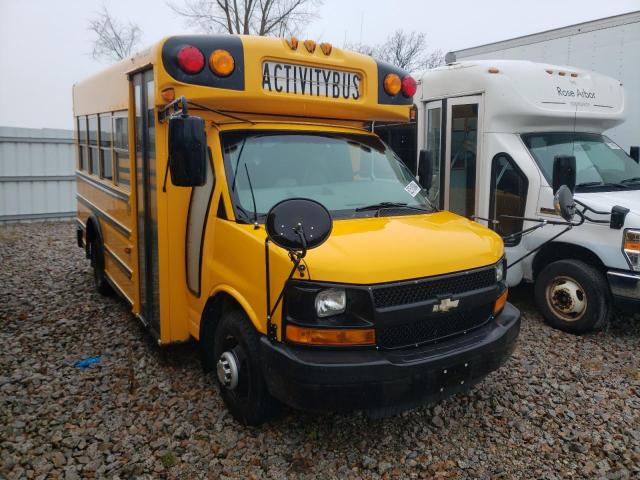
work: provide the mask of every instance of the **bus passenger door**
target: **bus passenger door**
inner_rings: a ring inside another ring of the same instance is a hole
[[[439,208],[444,208],[443,196],[441,194],[443,187],[442,167],[444,160],[443,151],[442,124],[444,120],[443,108],[446,108],[446,100],[437,100],[425,104],[424,115],[425,119],[424,144],[423,148],[431,153],[432,171],[433,171],[432,184],[428,194],[428,198],[433,204]]]
[[[447,99],[446,116],[446,146],[444,192],[444,209],[448,210],[466,217],[477,215],[479,186],[478,188],[479,172],[478,161],[480,157],[480,137],[478,133],[481,129],[481,95]]]
[[[159,338],[160,334],[159,285],[158,254],[157,203],[157,182],[155,152],[154,86],[153,71],[149,69],[132,75],[134,99],[135,157],[137,212],[137,230],[138,276],[140,307],[139,315],[144,324],[148,325],[155,336]]]

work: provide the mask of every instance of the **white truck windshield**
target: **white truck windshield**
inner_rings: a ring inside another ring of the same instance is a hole
[[[392,207],[394,213],[405,214],[427,213],[433,210],[425,195],[408,169],[390,149],[376,137],[368,135],[339,134],[319,132],[247,131],[234,131],[221,134],[222,146],[230,191],[236,207],[244,217],[252,217],[254,213],[252,190],[255,197],[257,216],[264,216],[274,204],[284,199],[300,197],[311,198],[321,203],[337,218],[346,218],[356,216],[371,216]]]
[[[576,191],[586,191],[595,189],[608,190],[640,189],[640,166],[617,145],[607,137],[599,134],[581,133],[535,133],[522,136],[524,142],[547,179],[551,183],[554,159],[555,155],[574,155],[576,159]]]

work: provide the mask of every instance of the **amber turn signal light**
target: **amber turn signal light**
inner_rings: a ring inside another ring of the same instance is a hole
[[[402,84],[399,75],[392,73],[390,73],[385,76],[383,83],[383,86],[386,93],[394,97],[401,89]]]
[[[633,250],[640,251],[640,240],[638,241],[629,240],[625,240],[624,245],[624,250]]]
[[[218,76],[222,77],[226,77],[232,74],[234,70],[235,66],[235,62],[233,57],[227,50],[219,49],[214,51],[211,55],[209,59],[209,64],[212,71]]]
[[[506,289],[498,298],[495,302],[493,311],[495,315],[496,314],[499,313],[504,307],[507,301],[508,295],[508,289]]]
[[[306,328],[293,325],[287,325],[286,330],[286,336],[287,340],[295,343],[311,345],[340,346],[350,346],[373,345],[375,342],[375,331],[372,329],[324,329]]]
[[[331,54],[332,50],[332,44],[325,42],[320,44],[320,47],[323,53],[328,56],[329,55]]]

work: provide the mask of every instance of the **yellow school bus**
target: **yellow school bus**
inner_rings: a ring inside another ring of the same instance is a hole
[[[101,293],[118,292],[161,346],[192,340],[199,342],[205,371],[214,375],[228,410],[242,423],[257,424],[268,418],[280,402],[311,411],[342,411],[360,409],[381,413],[408,408],[465,390],[501,365],[513,350],[519,330],[520,314],[507,300],[503,243],[495,233],[469,220],[435,208],[426,197],[432,175],[425,170],[421,184],[371,129],[376,121],[401,122],[409,119],[416,82],[404,71],[362,55],[307,40],[220,35],[171,37],[73,86],[73,98],[77,137],[77,239],[93,266],[95,285]]]

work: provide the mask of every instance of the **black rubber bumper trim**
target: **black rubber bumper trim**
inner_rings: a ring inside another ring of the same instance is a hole
[[[502,365],[513,352],[520,329],[520,312],[508,302],[498,317],[483,327],[468,334],[445,342],[417,348],[389,351],[367,350],[335,350],[295,347],[287,344],[271,342],[265,337],[261,337],[261,353],[265,380],[271,393],[281,401],[295,408],[312,411],[349,411],[361,409],[379,409],[404,406],[409,407],[438,400],[468,388]]]

